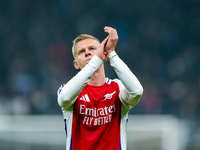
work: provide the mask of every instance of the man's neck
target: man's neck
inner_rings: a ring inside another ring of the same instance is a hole
[[[95,86],[99,86],[103,85],[106,81],[104,68],[103,64],[94,74],[91,78],[89,82],[87,83],[90,85]]]

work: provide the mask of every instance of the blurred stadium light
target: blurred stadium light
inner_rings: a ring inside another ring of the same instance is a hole
[[[65,149],[65,135],[63,117],[60,115],[24,115],[20,116],[16,115],[14,116],[8,115],[0,116],[1,123],[0,126],[0,149],[3,150],[54,150],[61,150]],[[128,150],[184,150],[188,140],[189,129],[186,122],[179,120],[172,116],[158,115],[130,115],[128,124],[127,128],[128,138]]]
[[[188,138],[189,132],[188,124],[184,121],[182,121],[178,119],[171,115],[131,115],[130,117],[129,115],[129,120],[127,128],[128,130],[128,150],[185,150],[187,145]]]

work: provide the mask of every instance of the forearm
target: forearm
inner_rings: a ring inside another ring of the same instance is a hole
[[[78,95],[88,82],[92,76],[96,71],[102,64],[103,62],[99,57],[95,56],[94,56],[88,64],[68,82],[66,84],[58,94],[58,102],[61,107],[67,107],[67,108],[73,104],[75,99],[76,99]]]
[[[117,75],[126,89],[128,94],[126,98],[125,97],[125,102],[131,105],[135,105],[139,100],[143,92],[143,88],[136,76],[134,75],[128,67],[118,56],[114,50],[113,52],[108,55],[108,59],[110,60],[110,64],[114,69]]]

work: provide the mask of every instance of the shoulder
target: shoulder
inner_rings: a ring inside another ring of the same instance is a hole
[[[117,79],[119,78],[111,79],[107,78],[107,79],[106,83],[110,85],[111,86],[117,87],[119,90],[122,90],[124,87],[121,81],[122,80]]]
[[[62,84],[62,86],[61,84],[57,91],[57,95],[59,95],[63,88],[66,84]]]
[[[120,87],[119,88],[123,87],[123,85],[121,81],[122,80],[120,80],[116,78],[114,79],[112,79],[111,82],[112,84],[116,84]]]
[[[120,83],[121,81],[119,79],[115,78],[116,79],[111,79],[107,77],[106,80],[107,85],[108,84],[115,83]]]

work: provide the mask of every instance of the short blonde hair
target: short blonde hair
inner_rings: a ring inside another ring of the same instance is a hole
[[[93,39],[97,41],[99,43],[101,42],[95,37],[91,35],[87,34],[82,34],[80,35],[73,40],[72,53],[75,60],[76,58],[76,49],[75,49],[78,42],[79,42],[86,39]]]

